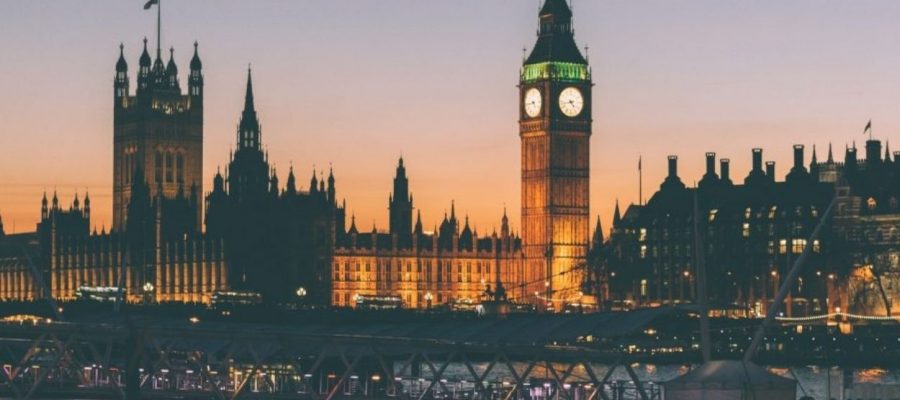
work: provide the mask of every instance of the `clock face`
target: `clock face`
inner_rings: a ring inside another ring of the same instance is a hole
[[[527,115],[532,118],[537,117],[540,113],[542,105],[542,99],[541,92],[535,88],[530,88],[526,93],[524,101],[524,108]]]
[[[559,97],[559,106],[564,115],[571,117],[577,117],[581,112],[584,105],[584,100],[580,91],[574,87],[569,87],[562,91]]]

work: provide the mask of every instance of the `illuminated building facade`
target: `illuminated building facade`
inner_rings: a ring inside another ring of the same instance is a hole
[[[332,270],[332,306],[357,306],[357,296],[396,296],[402,301],[405,308],[427,308],[461,302],[478,302],[484,298],[487,290],[503,285],[511,299],[524,302],[533,300],[524,287],[524,264],[521,251],[521,240],[512,233],[505,212],[501,221],[501,231],[482,237],[470,226],[467,217],[462,228],[453,203],[449,216],[445,214],[443,222],[431,232],[424,231],[419,212],[414,228],[404,222],[412,221],[413,211],[405,165],[400,159],[389,204],[391,227],[389,232],[379,232],[374,228],[368,232],[360,232],[352,218],[350,228],[335,248]]]
[[[590,239],[589,186],[592,82],[588,64],[575,42],[570,8],[564,0],[547,0],[541,9],[538,39],[529,57],[525,60],[520,79],[520,114],[523,251],[526,263],[525,280],[530,283],[529,292],[538,291],[553,299],[558,308],[562,303],[580,300],[584,275],[582,266],[586,259]]]
[[[900,195],[898,163],[892,160],[889,151],[882,159],[880,141],[870,140],[867,144],[867,160],[858,162],[855,148],[847,148],[844,163],[835,162],[830,148],[826,162],[819,162],[814,150],[809,169],[804,164],[804,146],[794,146],[794,163],[784,181],[776,181],[775,162],[763,163],[762,149],[753,149],[752,168],[742,184],[735,184],[730,177],[729,159],[722,159],[717,174],[715,153],[706,155],[706,173],[695,188],[687,188],[678,177],[676,156],[669,157],[669,173],[657,192],[644,205],[631,205],[623,215],[616,206],[610,239],[592,249],[605,299],[610,307],[635,307],[668,305],[694,301],[696,290],[696,246],[702,246],[707,274],[707,291],[712,306],[725,313],[758,315],[766,310],[786,274],[807,245],[808,239],[832,200],[836,198],[835,214],[823,232],[811,245],[812,253],[787,301],[786,315],[799,316],[849,309],[863,305],[860,298],[851,297],[847,289],[855,284],[852,275],[859,267],[881,260],[884,282],[889,283],[897,279],[897,251],[900,241],[896,234],[900,220],[897,199]],[[895,297],[898,293],[896,284],[886,284]]]

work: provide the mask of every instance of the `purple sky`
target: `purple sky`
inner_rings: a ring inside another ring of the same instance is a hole
[[[205,169],[207,190],[217,166],[226,164],[241,106],[247,63],[253,63],[256,102],[263,128],[263,141],[283,180],[291,161],[302,183],[307,183],[314,164],[319,169],[334,165],[338,188],[360,225],[386,227],[387,201],[397,156],[405,156],[412,190],[427,227],[434,226],[454,198],[459,212],[469,214],[482,233],[497,225],[505,203],[516,230],[519,223],[519,156],[517,83],[523,48],[534,44],[539,0],[305,0],[301,1],[163,0],[163,48],[174,46],[183,81],[193,40],[199,40],[206,80]],[[700,178],[706,150],[732,159],[732,178],[742,180],[749,166],[751,147],[765,147],[765,159],[776,159],[781,176],[788,171],[792,143],[817,144],[820,158],[831,140],[842,157],[845,142],[863,142],[862,128],[871,117],[877,138],[896,139],[900,121],[900,2],[887,0],[627,1],[575,0],[576,38],[581,46],[589,45],[595,85],[594,135],[592,141],[592,211],[608,224],[616,197],[624,204],[637,200],[637,158],[643,154],[645,193],[653,193],[665,173],[665,155],[679,154],[681,178],[688,184]],[[123,42],[133,78],[143,35],[155,42],[155,12],[142,11],[143,0],[95,0],[87,2],[0,1],[0,210],[7,232],[31,230],[39,215],[40,192],[56,187],[67,204],[75,191],[91,190],[95,224],[109,226],[112,167],[112,81],[119,42]]]

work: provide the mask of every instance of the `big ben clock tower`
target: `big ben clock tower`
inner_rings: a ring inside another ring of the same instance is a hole
[[[535,302],[552,302],[558,311],[565,303],[580,300],[584,274],[581,266],[585,261],[590,238],[589,225],[589,184],[592,82],[587,61],[576,45],[572,25],[572,12],[565,0],[546,0],[540,12],[540,28],[537,42],[523,66],[520,79],[520,133],[522,149],[522,220],[527,292],[535,297]]]

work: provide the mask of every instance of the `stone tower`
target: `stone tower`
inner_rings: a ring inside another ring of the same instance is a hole
[[[114,82],[114,157],[113,196],[113,229],[120,232],[126,227],[129,202],[131,198],[132,182],[137,176],[136,171],[141,170],[155,198],[160,193],[164,199],[173,199],[190,187],[202,194],[203,118],[203,84],[202,65],[198,55],[196,42],[187,80],[188,93],[182,93],[177,66],[174,60],[174,49],[170,50],[169,62],[164,65],[161,50],[157,47],[155,61],[151,61],[145,38],[143,52],[140,57],[135,95],[131,94],[127,63],[121,46]],[[200,230],[202,213],[196,212],[196,221],[190,221],[195,230]],[[197,210],[201,209],[200,196],[195,196],[192,206]]]
[[[402,156],[399,160],[393,185],[393,192],[389,198],[390,226],[390,233],[397,236],[398,243],[403,249],[412,245],[412,222],[413,200],[412,196],[409,192],[409,184]]]
[[[590,238],[589,203],[589,184],[592,81],[587,61],[575,43],[572,22],[572,13],[565,0],[546,0],[540,12],[540,26],[537,43],[522,67],[520,82],[520,133],[522,149],[522,205],[523,247],[526,264],[525,280],[529,285],[527,293],[536,294],[535,301],[552,301],[557,309],[564,303],[579,299],[584,273],[580,267],[585,261]]]

